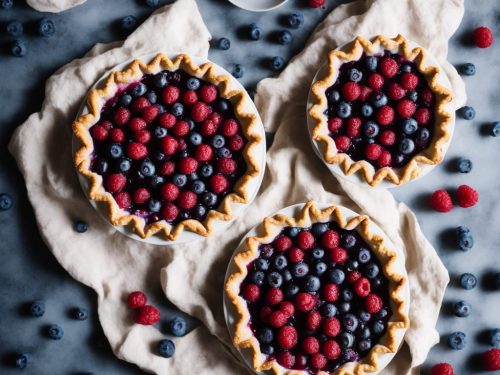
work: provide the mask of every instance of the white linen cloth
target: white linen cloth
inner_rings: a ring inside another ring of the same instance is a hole
[[[338,7],[319,25],[302,53],[295,57],[279,78],[263,80],[257,87],[256,103],[267,131],[276,131],[275,140],[267,155],[267,170],[260,192],[252,205],[224,231],[196,243],[166,247],[155,246],[132,240],[116,231],[90,206],[80,188],[73,165],[71,146],[71,123],[88,89],[106,70],[127,59],[156,51],[181,50],[198,56],[207,56],[210,36],[201,18],[194,0],[179,0],[172,5],[161,8],[123,42],[95,46],[86,56],[63,67],[47,81],[46,97],[41,111],[32,115],[16,131],[9,146],[25,179],[28,193],[43,238],[62,266],[76,279],[94,289],[98,296],[100,322],[115,354],[120,358],[136,364],[144,370],[160,374],[238,374],[247,372],[221,344],[230,345],[222,308],[222,293],[224,273],[232,252],[244,234],[267,216],[283,207],[308,200],[341,204],[358,212],[370,215],[398,247],[405,249],[411,292],[411,325],[405,337],[405,343],[390,365],[383,371],[384,375],[417,374],[429,350],[439,339],[435,326],[445,288],[449,280],[448,274],[433,248],[423,235],[414,215],[404,204],[396,202],[389,191],[358,186],[333,177],[311,150],[306,128],[305,106],[310,82],[328,51],[360,34],[366,36],[382,33],[390,36],[401,33],[430,50],[444,68],[453,86],[456,106],[461,107],[465,101],[464,85],[454,69],[446,60],[448,39],[459,25],[463,12],[463,0],[361,0]],[[124,301],[130,290],[142,290],[152,295],[161,281],[162,287],[169,300],[182,310],[200,319],[203,325],[184,337],[175,340],[177,351],[173,359],[163,359],[155,354],[154,344],[164,336],[154,327],[135,325]],[[81,218],[91,224],[87,234],[76,234],[71,227],[75,218]]]
[[[86,0],[26,0],[27,4],[36,10],[41,12],[45,12],[58,13],[72,8],[82,4],[86,2]]]

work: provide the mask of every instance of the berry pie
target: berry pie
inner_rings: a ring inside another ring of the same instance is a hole
[[[75,154],[75,166],[91,183],[89,194],[91,200],[106,202],[109,207],[109,217],[113,225],[132,225],[134,231],[143,239],[161,232],[170,240],[175,240],[184,229],[206,236],[211,234],[214,220],[229,220],[233,218],[230,202],[249,203],[248,183],[259,175],[260,167],[255,156],[256,145],[263,141],[256,128],[259,124],[258,114],[247,112],[244,102],[249,99],[245,91],[231,89],[231,76],[218,74],[215,65],[209,62],[196,66],[189,56],[182,54],[172,60],[160,53],[149,64],[135,59],[126,70],[111,73],[101,88],[91,89],[88,98],[88,112],[80,116],[73,124],[74,133],[83,146]]]
[[[408,326],[408,287],[403,255],[388,248],[383,237],[373,232],[374,227],[367,216],[360,216],[335,205],[320,210],[313,202],[308,202],[295,218],[280,214],[263,221],[263,237],[248,237],[242,250],[233,259],[237,270],[228,277],[225,290],[237,313],[233,342],[238,349],[251,349],[253,368],[257,371],[269,370],[276,374],[304,375],[311,374],[325,374],[348,375],[380,372],[397,350]]]
[[[312,105],[309,113],[314,122],[312,138],[324,147],[323,156],[327,163],[339,165],[345,175],[351,175],[359,171],[368,184],[375,186],[385,179],[398,186],[413,179],[422,173],[422,165],[436,165],[443,160],[446,146],[450,139],[453,117],[445,108],[452,100],[451,92],[439,83],[440,67],[428,66],[426,51],[419,47],[411,49],[408,41],[400,35],[393,39],[377,36],[371,42],[359,36],[348,46],[348,50],[334,50],[329,53],[326,74],[313,84],[311,91]]]

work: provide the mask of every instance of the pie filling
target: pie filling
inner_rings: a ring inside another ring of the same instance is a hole
[[[268,361],[275,360],[283,367],[296,370],[304,370],[312,374],[322,371],[332,372],[347,362],[356,362],[366,356],[386,332],[388,322],[392,314],[389,302],[388,281],[383,274],[382,267],[375,254],[356,230],[344,230],[334,222],[316,223],[308,228],[286,227],[271,243],[259,245],[259,255],[248,267],[248,273],[240,288],[240,296],[246,300],[250,316],[249,325],[259,343],[261,353],[267,356]]]

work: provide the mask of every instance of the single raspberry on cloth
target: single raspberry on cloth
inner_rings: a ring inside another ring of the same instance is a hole
[[[158,309],[153,306],[149,305],[145,305],[139,309],[138,313],[136,316],[135,321],[137,324],[148,325],[152,325],[156,323],[160,320],[160,312]]]
[[[127,300],[127,304],[130,308],[135,309],[137,309],[143,307],[147,302],[147,298],[145,294],[143,292],[139,291],[134,291],[129,294]]]

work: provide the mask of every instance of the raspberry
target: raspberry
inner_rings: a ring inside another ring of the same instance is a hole
[[[370,87],[362,85],[360,85],[360,90],[361,90],[359,98],[359,100],[363,101],[367,101],[373,91]]]
[[[379,124],[384,126],[392,123],[394,119],[394,111],[392,107],[385,105],[380,108],[377,113],[376,117]]]
[[[450,364],[446,363],[435,364],[431,369],[431,375],[454,375],[454,371],[452,366]]]
[[[168,128],[172,128],[175,124],[177,120],[176,121],[176,117],[172,114],[168,113],[165,113],[160,116],[158,121],[160,125],[161,126],[168,129]]]
[[[222,158],[217,161],[217,171],[225,175],[230,175],[236,172],[237,168],[237,164],[235,160],[227,158]]]
[[[431,90],[427,89],[426,89],[422,92],[421,97],[422,99],[425,103],[429,104],[433,101],[434,97],[434,95]]]
[[[414,102],[408,99],[403,99],[397,103],[397,107],[396,107],[398,114],[402,117],[408,118],[412,116],[415,112],[416,108],[416,106]]]
[[[125,186],[127,181],[126,177],[123,174],[117,173],[113,174],[111,174],[107,177],[105,185],[106,190],[112,193],[118,192],[122,190]]]
[[[218,113],[217,112],[213,112],[209,115],[208,119],[212,121],[216,126],[219,126],[222,120],[222,116]]]
[[[118,126],[123,126],[129,122],[131,115],[131,113],[128,109],[121,107],[116,110],[116,111],[113,118],[114,124]]]
[[[316,369],[320,370],[322,369],[327,365],[328,361],[325,356],[319,353],[315,353],[317,354],[313,354],[310,359],[311,366]]]
[[[149,106],[142,109],[141,113],[142,117],[145,121],[149,123],[156,119],[156,118],[159,114],[159,108],[156,106]]]
[[[367,312],[371,313],[369,314],[374,314],[378,312],[382,309],[383,305],[382,299],[377,295],[372,293],[366,297],[364,302],[364,306]]]
[[[492,349],[488,351],[483,353],[482,357],[482,361],[484,369],[488,371],[493,371],[500,370],[500,349]]]
[[[299,310],[303,312],[307,312],[313,309],[313,308],[316,304],[316,299],[310,294],[301,292],[296,295],[295,300],[295,307]]]
[[[140,143],[144,144],[150,141],[151,139],[151,133],[147,130],[139,130],[141,131],[134,132],[133,137],[134,140]]]
[[[419,81],[418,76],[412,73],[407,72],[401,75],[400,80],[401,87],[406,90],[414,90],[418,85]]]
[[[167,136],[161,139],[161,148],[165,155],[170,156],[174,154],[177,150],[179,145],[178,141],[174,138],[170,136]]]
[[[271,305],[276,305],[283,301],[284,297],[283,291],[281,289],[277,288],[272,288],[267,291],[265,298],[266,304]]]
[[[178,169],[180,173],[186,174],[190,174],[195,173],[198,167],[198,163],[197,160],[191,157],[185,157],[178,162]]]
[[[380,143],[383,145],[389,146],[394,144],[396,140],[396,135],[393,131],[389,130],[386,130],[382,132],[379,137]]]
[[[380,62],[379,66],[381,71],[382,75],[386,77],[386,78],[390,78],[394,77],[397,73],[399,68],[398,67],[398,63],[392,58],[388,57],[384,57]]]
[[[343,264],[347,259],[347,254],[346,250],[340,247],[336,247],[336,248],[330,250],[330,260],[333,262]]]
[[[212,149],[209,145],[203,144],[196,146],[195,153],[195,158],[199,161],[209,161],[213,156],[213,151]]]
[[[267,306],[265,306],[261,308],[259,315],[262,321],[266,323],[267,323],[270,316],[273,311],[271,307]]]
[[[168,203],[163,207],[162,212],[162,217],[167,221],[172,221],[176,219],[179,213],[179,209],[173,204],[172,203]]]
[[[241,149],[244,145],[244,141],[242,137],[238,135],[234,135],[236,136],[231,137],[229,141],[229,149],[233,151],[237,151]]]
[[[174,173],[175,169],[175,163],[170,161],[168,161],[161,165],[160,170],[160,174],[163,175],[170,175]]]
[[[309,312],[306,318],[306,326],[309,330],[314,331],[319,327],[321,323],[321,318],[322,320],[320,313],[317,311],[313,311]]]
[[[183,191],[179,193],[179,196],[177,200],[178,205],[182,208],[188,210],[193,208],[197,203],[197,196],[194,192],[190,191]]]
[[[302,341],[302,348],[306,354],[314,354],[318,352],[320,347],[318,340],[315,337],[309,336]]]
[[[361,90],[358,84],[354,82],[347,82],[342,86],[341,91],[342,94],[345,99],[349,101],[353,101],[359,98],[360,94],[361,94]]]
[[[308,0],[308,3],[309,7],[314,8],[318,8],[324,5],[325,1],[326,0]]]
[[[307,231],[301,231],[297,236],[297,240],[296,240],[298,247],[302,249],[302,250],[306,250],[311,249],[314,245],[314,241],[315,241],[314,237],[311,232]]]
[[[209,103],[213,102],[217,97],[218,93],[217,88],[215,85],[203,85],[199,90],[199,94],[200,100],[208,104]]]
[[[339,136],[334,139],[336,146],[338,152],[344,152],[348,150],[351,145],[351,141],[349,137],[345,136]]]
[[[341,350],[340,347],[337,342],[332,340],[329,340],[323,343],[322,352],[326,358],[330,360],[334,360],[339,358],[341,354]]]
[[[274,327],[277,328],[284,326],[287,322],[288,318],[283,312],[279,311],[274,311],[269,315],[268,320],[269,324]]]
[[[429,123],[430,119],[430,112],[428,108],[420,108],[416,111],[415,118],[415,119],[419,125],[425,125]]]
[[[114,198],[120,208],[125,209],[126,209],[130,208],[132,203],[131,198],[129,193],[123,191],[118,193],[117,193]]]
[[[352,271],[348,273],[346,278],[348,282],[352,284],[354,283],[361,278],[361,275],[359,271]]]
[[[256,302],[260,297],[260,289],[257,285],[250,283],[245,285],[244,284],[241,294],[244,299],[249,302]]]
[[[387,93],[390,99],[394,100],[398,100],[402,99],[405,95],[405,90],[397,83],[393,82],[391,83],[390,83],[387,89]]]
[[[210,181],[210,185],[211,189],[215,194],[219,194],[225,192],[229,187],[229,183],[227,179],[222,175],[220,174],[216,174],[211,177]]]
[[[183,137],[189,134],[190,129],[189,124],[188,122],[184,121],[178,121],[174,126],[172,129],[173,134],[178,137]]]
[[[109,131],[113,128],[113,124],[109,121],[103,121],[100,123],[100,127],[101,125],[105,130]]]
[[[162,93],[162,98],[164,103],[168,105],[170,105],[176,102],[179,98],[180,94],[180,90],[178,87],[169,85],[170,86],[165,87]]]
[[[152,325],[156,323],[160,320],[160,311],[156,308],[153,306],[149,305],[145,305],[139,309],[137,314],[135,318],[135,322],[138,324],[147,325]]]
[[[133,131],[137,131],[141,130],[146,129],[147,125],[146,121],[144,119],[136,117],[133,117],[128,123],[128,127]]]
[[[363,277],[357,280],[354,285],[354,291],[357,295],[361,297],[365,297],[369,295],[372,288],[368,279]]]
[[[361,131],[361,127],[362,123],[360,118],[356,117],[352,117],[347,120],[346,128],[346,132],[347,134],[350,138],[354,138],[359,136]]]
[[[294,367],[296,361],[295,357],[292,353],[288,352],[282,352],[277,355],[277,360],[280,365],[286,368],[290,368]],[[309,0],[312,1],[317,1],[319,0]],[[324,1],[325,0],[321,0],[319,1]]]
[[[295,310],[294,305],[290,302],[288,301],[284,301],[280,303],[280,311],[284,313],[287,317],[290,317],[294,315]]]
[[[333,117],[328,120],[328,128],[331,133],[335,133],[342,128],[342,119],[341,119],[337,117]]]
[[[163,185],[162,186],[160,190],[161,197],[166,201],[170,202],[174,201],[178,198],[179,194],[179,189],[175,184],[171,183],[167,183]]]
[[[369,145],[365,148],[365,156],[370,160],[376,160],[380,157],[382,152],[382,147],[379,145],[374,143]]]
[[[447,191],[443,190],[435,190],[430,197],[430,207],[439,212],[449,212],[453,207],[453,203],[451,197]]]
[[[133,201],[137,204],[141,204],[145,203],[150,199],[151,195],[149,191],[146,188],[142,187],[136,190],[133,195]]]
[[[472,34],[472,38],[476,46],[480,48],[487,48],[492,45],[494,38],[492,33],[490,29],[486,27],[482,26],[475,29]]]
[[[277,341],[281,348],[286,349],[291,349],[297,344],[298,336],[297,332],[295,328],[291,326],[284,326],[279,329],[277,336]]]
[[[114,128],[109,131],[109,136],[111,141],[113,142],[120,143],[125,141],[125,136],[124,132],[120,129],[118,128]]]
[[[140,97],[133,101],[131,106],[132,110],[136,113],[140,113],[142,110],[143,109],[151,105],[151,103],[146,98],[142,97]]]
[[[93,139],[97,140],[98,141],[104,141],[108,136],[108,130],[106,130],[103,126],[99,125],[95,125],[91,127],[89,131]]]
[[[330,302],[334,302],[338,299],[339,293],[337,285],[336,285],[332,283],[329,283],[324,286],[323,293],[323,297],[325,301]]]
[[[233,119],[226,119],[222,125],[222,130],[221,132],[224,137],[230,137],[236,134],[237,134],[239,127],[237,121]]]
[[[381,75],[377,73],[372,73],[368,78],[368,83],[371,88],[375,90],[379,90],[383,87],[384,83],[384,79]]]
[[[457,188],[457,189],[455,193],[456,199],[459,206],[464,208],[468,208],[474,206],[478,201],[479,196],[477,191],[471,187],[467,185],[462,185]]]
[[[127,153],[128,157],[134,160],[138,160],[146,157],[148,153],[148,150],[145,145],[144,145],[140,143],[129,143],[127,146]]]
[[[293,263],[301,263],[304,258],[304,252],[301,250],[297,248],[293,248],[288,251],[288,256],[289,260]]]
[[[198,97],[195,91],[191,90],[188,90],[183,93],[182,98],[183,103],[187,105],[191,105],[197,102],[198,101]]]
[[[127,304],[130,308],[135,309],[137,309],[143,307],[147,302],[147,298],[145,294],[143,292],[139,291],[134,291],[129,294],[127,300]]]
[[[323,333],[326,335],[330,337],[334,337],[338,335],[340,331],[341,326],[339,321],[335,318],[325,318],[322,325]]]
[[[201,102],[196,102],[191,108],[191,118],[196,122],[201,122],[205,120],[208,116],[210,113],[209,108],[205,103]]]
[[[377,165],[382,168],[383,167],[388,167],[392,165],[392,154],[388,151],[383,149],[378,159],[377,160]]]
[[[322,241],[322,245],[327,249],[332,249],[338,246],[340,241],[340,237],[338,233],[336,231],[332,230],[327,230],[323,235],[321,241]]]
[[[278,237],[274,242],[274,245],[275,249],[279,252],[283,252],[287,250],[292,247],[292,242],[290,238],[286,236],[280,236],[282,237]]]

